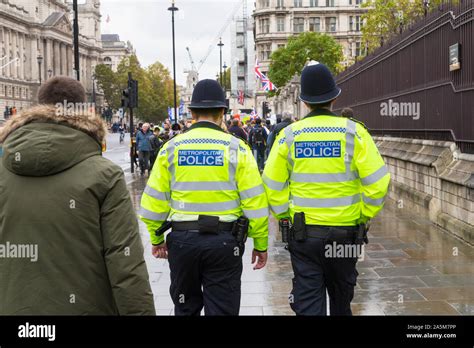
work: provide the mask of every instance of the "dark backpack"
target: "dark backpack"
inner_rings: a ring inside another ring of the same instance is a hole
[[[151,144],[152,150],[156,152],[157,151],[160,149],[163,143],[161,139],[160,139],[155,135],[154,135],[150,137],[149,140]]]
[[[263,133],[263,128],[261,127],[256,127],[253,132],[253,143],[257,145],[261,145],[265,144],[265,137]]]

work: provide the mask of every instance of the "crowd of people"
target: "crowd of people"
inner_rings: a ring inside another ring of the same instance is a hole
[[[135,130],[135,138],[131,149],[131,153],[136,169],[139,169],[142,176],[149,175],[153,167],[157,155],[163,144],[179,134],[184,132],[191,127],[192,121],[188,120],[186,121],[182,120],[177,123],[173,124],[168,119],[160,126],[150,123],[145,123],[139,122]],[[267,159],[274,142],[279,133],[287,126],[293,122],[292,117],[288,114],[284,114],[282,118],[277,116],[277,123],[272,125],[269,119],[265,121],[258,117],[242,122],[239,118],[235,118],[226,122],[221,127],[227,132],[245,141],[252,149],[260,170],[263,171],[266,159]],[[124,129],[120,126],[118,131],[122,134]]]

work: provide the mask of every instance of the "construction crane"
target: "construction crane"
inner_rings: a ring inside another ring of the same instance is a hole
[[[189,58],[191,63],[191,67],[192,71],[196,71],[196,72],[198,71],[195,65],[191,52],[189,47],[186,47],[186,49],[188,53]]]
[[[212,42],[209,47],[208,50],[203,58],[199,61],[199,65],[198,65],[196,70],[198,73],[207,60],[216,46],[223,34],[230,24],[237,13],[241,7],[247,0],[241,0],[235,7],[229,16],[226,20],[223,26],[216,36],[216,37]],[[190,53],[190,51],[187,47],[188,53]],[[194,64],[193,62],[192,60],[192,64]]]

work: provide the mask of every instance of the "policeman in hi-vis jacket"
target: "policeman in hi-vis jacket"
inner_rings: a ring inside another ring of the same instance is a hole
[[[190,108],[195,124],[185,133],[177,136],[164,145],[157,158],[149,181],[143,195],[139,215],[150,231],[154,257],[169,258],[171,274],[171,296],[175,305],[175,315],[199,315],[203,307],[206,315],[238,315],[240,307],[242,263],[246,236],[253,238],[254,246],[252,258],[256,270],[263,268],[267,262],[268,220],[269,213],[267,199],[259,171],[251,150],[245,142],[223,131],[220,126],[227,105],[222,87],[215,80],[202,80],[195,86]],[[167,237],[165,243],[163,234],[170,226],[173,230]]]
[[[312,110],[304,119],[285,128],[276,139],[265,168],[263,178],[272,213],[281,221],[282,230],[291,222],[292,226],[288,234],[288,240],[294,274],[292,294],[290,298],[291,307],[297,315],[326,315],[326,289],[329,295],[331,315],[351,315],[350,303],[353,297],[357,276],[356,265],[359,248],[339,248],[343,246],[361,246],[366,240],[367,222],[379,213],[383,206],[390,179],[386,166],[373,140],[364,125],[355,120],[338,116],[331,111],[331,106],[342,91],[337,86],[331,73],[325,65],[314,62],[302,70],[300,99]]]

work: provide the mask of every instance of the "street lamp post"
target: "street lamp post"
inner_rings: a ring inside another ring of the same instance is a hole
[[[222,79],[222,47],[225,45],[222,43],[222,39],[220,37],[218,45],[220,49],[220,76],[219,74],[220,78],[220,82],[221,86],[223,86]]]
[[[41,86],[42,82],[42,73],[41,69],[43,60],[43,57],[40,55],[38,55],[37,60],[39,68],[39,83]]]
[[[172,35],[173,57],[173,68],[174,90],[174,110],[175,124],[179,123],[178,122],[177,109],[177,95],[176,74],[176,65],[175,44],[175,12],[179,10],[175,5],[175,1],[173,0],[172,2],[172,6],[167,9],[172,12]]]
[[[224,80],[224,84],[223,86],[225,94],[227,91],[227,79],[226,72],[228,67],[227,66],[225,62],[224,63],[223,67],[224,71],[224,77],[223,75]]]
[[[77,0],[73,0],[73,10],[74,14],[73,27],[73,32],[74,38],[73,36],[74,54],[74,69],[76,74],[76,78],[79,82],[80,78],[80,72],[79,57],[80,59],[79,50],[79,33],[78,12],[78,5]]]

